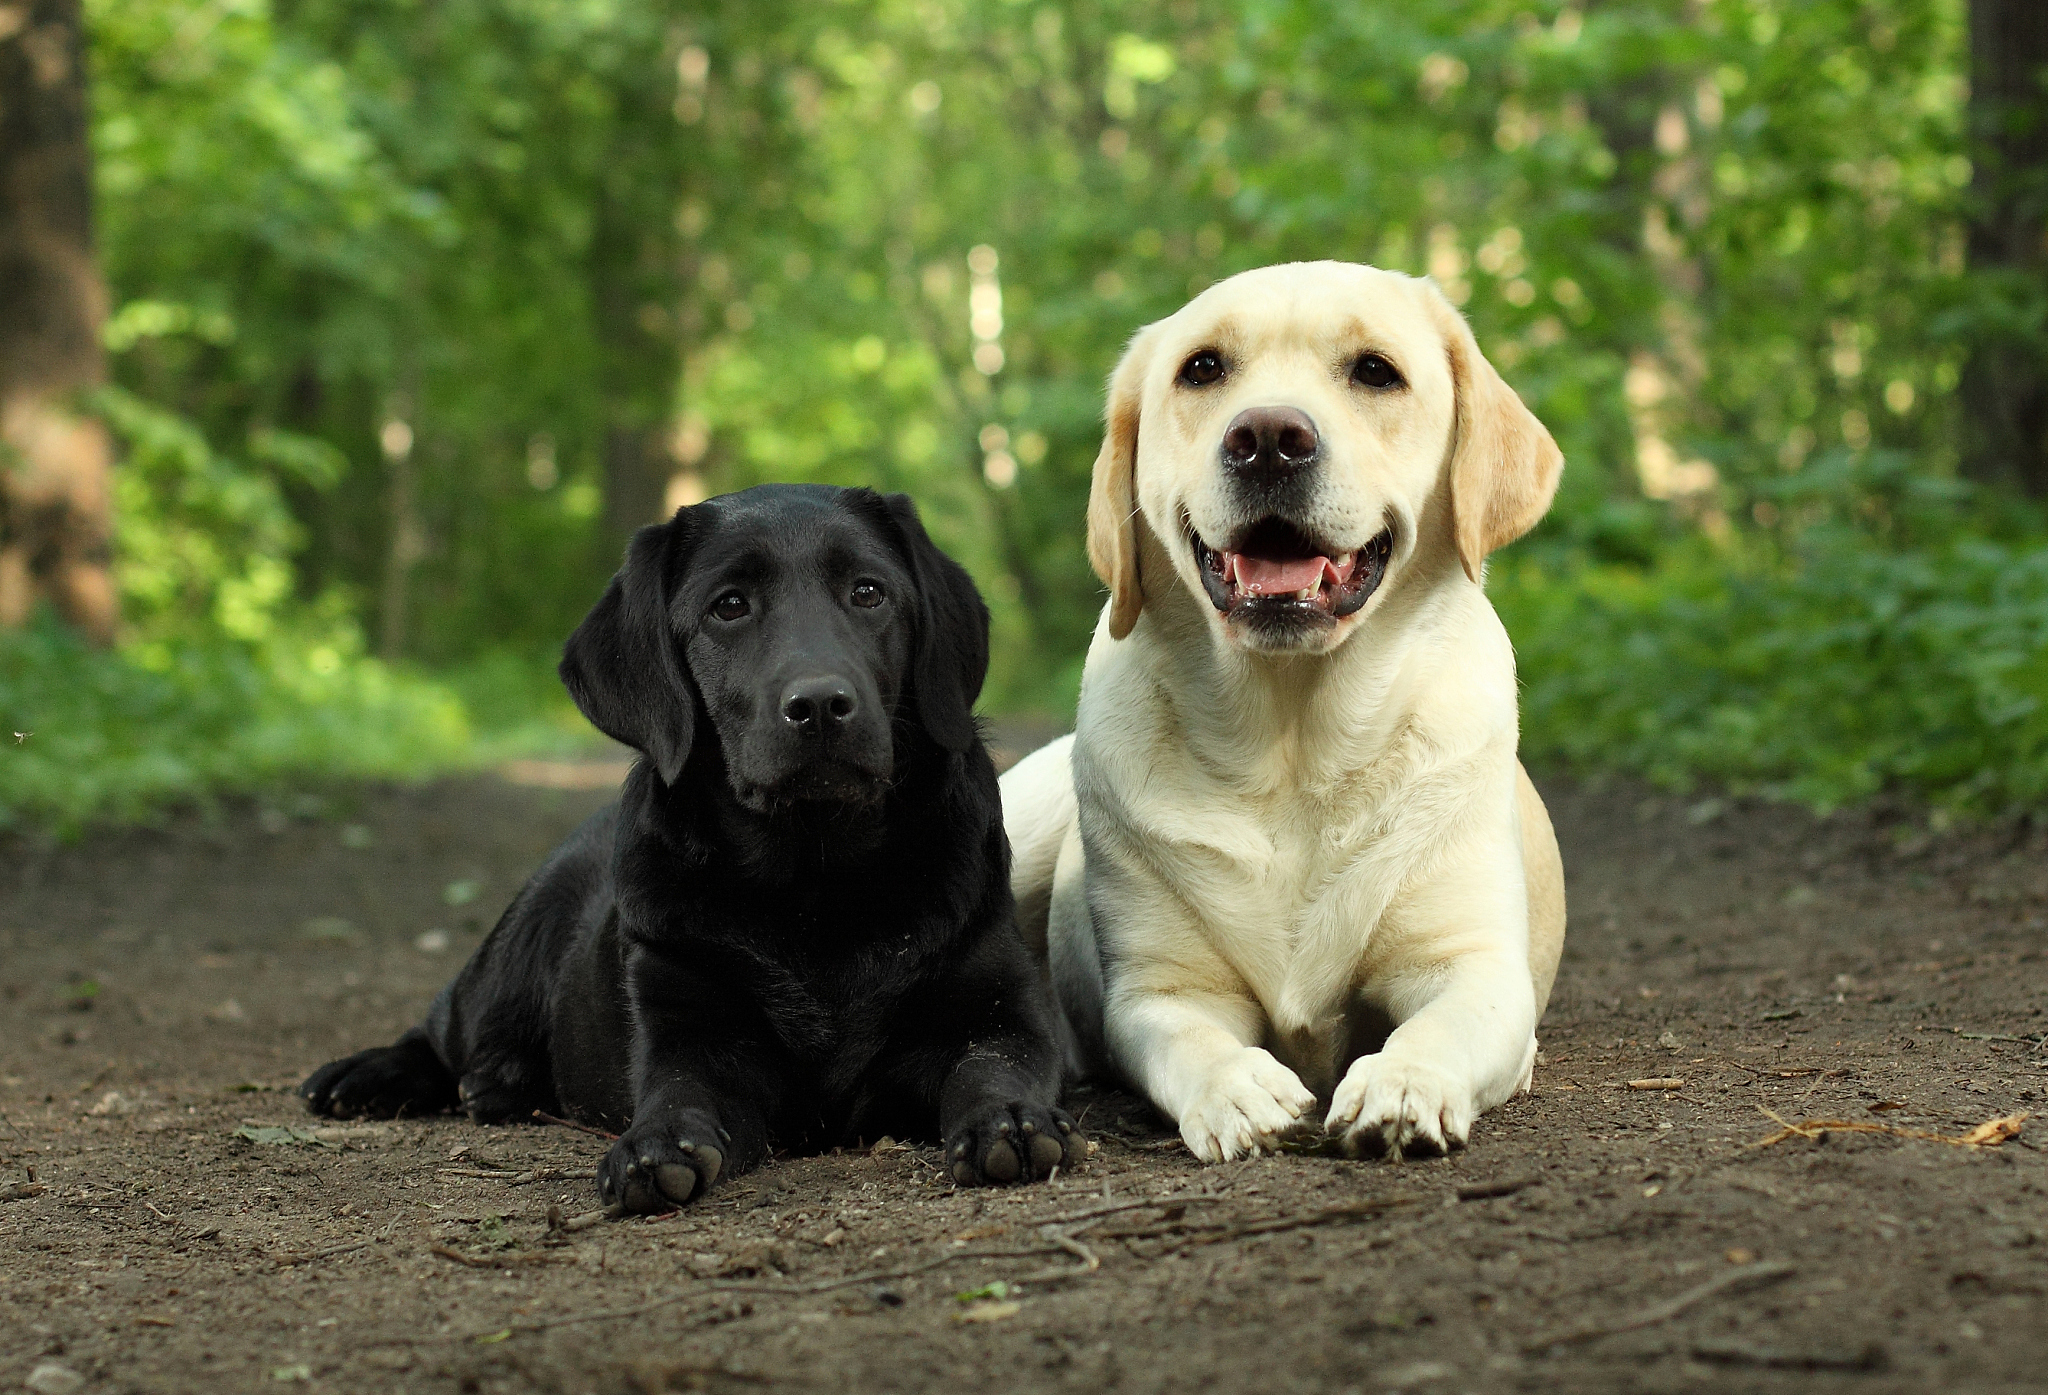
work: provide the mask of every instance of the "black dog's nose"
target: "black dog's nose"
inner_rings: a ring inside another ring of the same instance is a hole
[[[1319,452],[1319,437],[1314,422],[1302,411],[1289,407],[1273,406],[1246,408],[1233,419],[1222,438],[1222,463],[1234,473],[1272,481],[1286,479],[1314,462]]]
[[[851,685],[843,679],[835,676],[798,679],[783,690],[780,711],[785,720],[805,735],[834,733],[856,714],[858,703]]]

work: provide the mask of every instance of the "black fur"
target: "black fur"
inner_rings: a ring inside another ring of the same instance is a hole
[[[626,1211],[666,1210],[760,1161],[772,1145],[810,1149],[885,1134],[943,1138],[954,1178],[965,1184],[1033,1179],[1080,1158],[1084,1143],[1056,1102],[1059,1070],[1050,1005],[1015,927],[996,775],[970,714],[987,666],[987,611],[967,574],[929,541],[908,498],[817,486],[765,486],[700,504],[636,535],[623,568],[567,645],[561,674],[594,725],[643,752],[617,802],[575,832],[519,892],[493,932],[417,1026],[396,1043],[325,1065],[300,1090],[315,1111],[335,1115],[424,1113],[461,1106],[477,1121],[525,1119],[540,1108],[622,1131],[598,1175],[603,1202]],[[736,593],[749,613],[721,619],[719,601]],[[879,604],[857,603],[861,583],[880,587]]]

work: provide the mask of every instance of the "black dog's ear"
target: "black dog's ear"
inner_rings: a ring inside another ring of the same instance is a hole
[[[906,553],[919,594],[918,624],[912,670],[918,715],[926,732],[941,747],[956,754],[967,751],[978,737],[971,711],[985,680],[989,659],[989,612],[967,571],[931,542],[908,495],[887,495],[885,502]]]
[[[630,543],[626,560],[605,592],[567,642],[558,672],[577,706],[599,730],[646,755],[665,784],[674,784],[689,755],[696,722],[696,704],[670,624],[670,579],[686,558],[694,530],[693,509],[684,509],[669,522],[640,528]]]

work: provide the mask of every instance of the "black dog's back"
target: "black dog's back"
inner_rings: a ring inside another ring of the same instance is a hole
[[[462,1107],[478,1122],[495,1122],[568,1109],[618,1129],[630,1116],[623,1008],[617,994],[619,981],[612,866],[619,807],[616,803],[594,815],[569,836],[520,890],[493,931],[455,980],[436,997],[423,1026],[442,1061],[462,1064],[456,1090]],[[610,962],[610,994],[598,987]]]
[[[529,1118],[535,1109],[557,1114],[565,1097],[587,1100],[593,1122],[619,1122],[631,1115],[622,1060],[592,1050],[600,1041],[581,1019],[596,1013],[571,1014],[572,1038],[556,1049],[556,1006],[573,994],[597,1008],[603,995],[592,992],[603,956],[596,951],[613,904],[609,871],[619,806],[614,802],[581,824],[523,885],[481,947],[433,1000],[423,1023],[392,1044],[329,1063],[311,1076],[300,1091],[318,1111],[340,1115],[422,1115],[461,1107],[480,1123]],[[605,1068],[573,1074],[566,1092],[555,1077],[558,1067],[605,1060]]]

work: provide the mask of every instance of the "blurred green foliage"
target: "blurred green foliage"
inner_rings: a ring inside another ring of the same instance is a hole
[[[1986,808],[2040,803],[2043,584],[2026,531],[1954,488],[1954,384],[1986,297],[1963,268],[1963,0],[1659,0],[1593,7],[1548,0],[759,3],[598,0],[91,0],[102,253],[118,306],[108,331],[120,387],[103,400],[130,451],[121,522],[133,668],[175,674],[184,653],[328,655],[396,695],[410,680],[361,656],[399,594],[408,662],[462,671],[496,727],[552,699],[544,661],[587,605],[671,472],[711,490],[803,478],[909,490],[990,596],[997,635],[986,710],[1067,712],[1101,596],[1079,546],[1103,380],[1128,334],[1223,275],[1272,261],[1336,256],[1434,275],[1466,309],[1487,351],[1560,438],[1570,465],[1552,520],[1500,562],[1494,588],[1523,653],[1531,757],[1841,801],[1892,784]],[[392,419],[411,430],[409,524],[378,433]],[[403,588],[388,586],[394,550],[409,547]]]
[[[91,821],[134,821],[212,794],[329,779],[405,776],[467,763],[477,750],[463,706],[444,686],[410,677],[333,644],[330,636],[281,635],[254,645],[205,640],[118,654],[92,649],[52,621],[0,639],[0,706],[8,725],[0,786],[0,828],[31,826],[71,835]]]
[[[2048,803],[2048,519],[2006,501],[1979,501],[1959,524],[1954,490],[1930,488],[1895,457],[1876,461],[1860,485],[1891,500],[1890,524],[1879,531],[1831,520],[1808,527],[1786,553],[1762,539],[1737,549],[1699,538],[1665,547],[1649,567],[1581,559],[1553,571],[1532,558],[1509,559],[1490,576],[1489,592],[1519,645],[1525,758],[1540,768],[1627,769],[1679,790],[1701,782],[1832,808],[1889,791],[1909,791],[1953,812],[2037,810]]]

